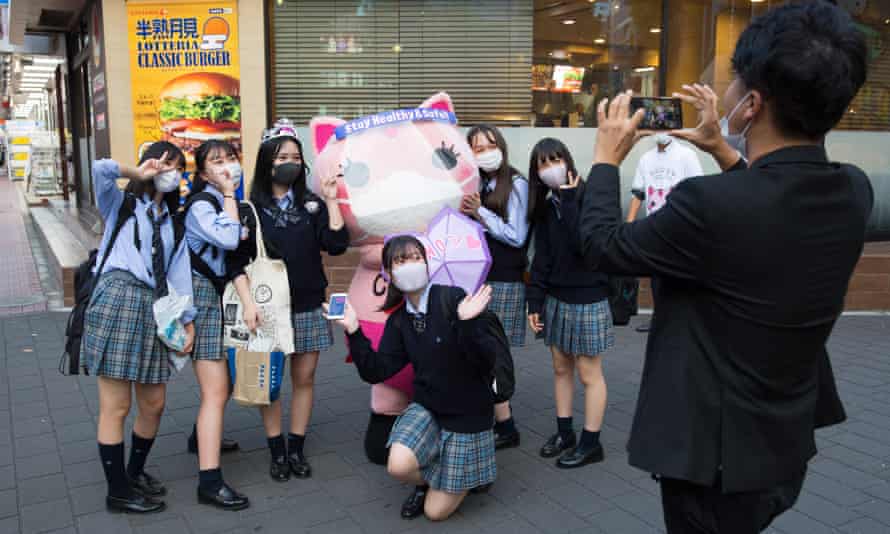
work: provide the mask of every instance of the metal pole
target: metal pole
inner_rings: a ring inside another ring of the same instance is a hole
[[[69,202],[68,169],[66,142],[64,131],[64,116],[61,90],[63,90],[62,82],[61,65],[56,67],[55,76],[57,119],[57,126],[59,134],[59,144],[61,156],[61,166],[63,197],[64,201]]]

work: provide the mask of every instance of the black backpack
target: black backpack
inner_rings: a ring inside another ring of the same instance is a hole
[[[74,275],[75,304],[68,318],[65,334],[65,348],[60,360],[59,371],[64,375],[78,375],[81,369],[80,353],[83,334],[85,313],[89,305],[92,294],[99,277],[93,271],[98,255],[98,250],[94,249],[90,251],[88,259],[79,265]],[[130,217],[134,216],[137,202],[135,197],[131,193],[126,193],[118,210],[117,219],[111,235],[104,255],[99,263],[99,267],[96,272],[101,274],[110,253],[113,248],[121,229]],[[178,247],[184,235],[184,228],[174,220],[174,250]],[[133,222],[137,225],[134,229],[134,245],[137,250],[141,249],[138,226],[138,221]],[[84,367],[84,374],[88,374]]]
[[[497,315],[489,310],[484,310],[476,319],[482,322],[482,327],[496,342],[492,348],[495,352],[495,362],[491,380],[497,387],[493,391],[495,404],[505,402],[512,398],[515,388],[515,376],[514,365],[510,345],[502,324]],[[446,291],[441,291],[442,297],[440,303],[442,313],[449,321],[453,320],[453,311],[459,304],[455,291],[450,291],[445,286]]]
[[[619,326],[626,326],[630,321],[630,317],[638,314],[638,299],[639,283],[637,278],[633,277],[613,276],[609,278],[609,303],[614,325]]]
[[[195,252],[189,246],[189,252],[192,269],[202,275],[210,281],[221,299],[224,292],[227,281],[224,276],[217,276],[206,262],[201,257],[208,248],[211,248],[211,255],[215,260],[220,253],[219,249],[212,246],[205,241],[199,251]],[[188,211],[195,202],[200,200],[204,200],[210,203],[214,208],[217,214],[222,212],[223,208],[216,197],[210,193],[205,191],[201,191],[190,196],[183,209],[179,214],[179,225],[184,228],[186,218]]]

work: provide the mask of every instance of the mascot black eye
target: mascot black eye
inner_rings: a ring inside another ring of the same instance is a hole
[[[344,164],[341,164],[342,172],[347,185],[358,188],[363,187],[368,183],[370,177],[370,173],[368,165],[362,162],[357,162],[347,159]]]
[[[455,150],[454,144],[447,148],[444,141],[442,141],[441,146],[435,149],[433,156],[433,165],[444,170],[452,170],[457,166],[459,155]]]

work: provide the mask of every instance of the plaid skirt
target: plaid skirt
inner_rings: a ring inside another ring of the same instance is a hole
[[[603,353],[614,345],[613,321],[607,299],[591,304],[568,304],[547,295],[545,303],[544,322],[544,338],[546,346],[555,346],[566,354],[575,355],[595,356]]]
[[[319,307],[318,309],[307,312],[296,313],[292,314],[292,325],[294,333],[294,353],[299,354],[325,350],[333,345],[333,332],[329,321],[323,317],[323,309]]]
[[[113,270],[100,276],[84,317],[84,330],[81,348],[81,357],[84,367],[90,374],[146,384],[159,384],[168,382],[171,372],[169,358],[172,351],[164,346],[157,336],[152,307],[154,301],[153,290],[128,272],[120,270]]]
[[[193,271],[192,275],[193,291],[193,301],[197,312],[194,321],[196,335],[192,356],[193,360],[220,360],[225,358],[223,343],[223,331],[221,299],[212,283],[202,275]]]
[[[489,430],[477,433],[457,433],[441,429],[432,414],[418,403],[412,403],[396,421],[392,429],[387,445],[388,448],[394,443],[399,443],[411,449],[418,461],[423,479],[435,490],[458,494],[471,489],[494,482],[497,474],[493,431]]]
[[[527,319],[526,310],[525,283],[520,282],[487,282],[492,289],[492,296],[488,309],[496,314],[503,326],[511,346],[520,347],[525,344]]]

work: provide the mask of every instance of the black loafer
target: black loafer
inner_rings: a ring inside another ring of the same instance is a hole
[[[505,434],[496,434],[495,439],[495,449],[497,450],[516,447],[520,446],[520,435],[518,431]]]
[[[567,469],[580,467],[592,463],[603,461],[604,457],[604,451],[601,443],[595,446],[583,449],[579,446],[563,454],[556,462],[556,467]]]
[[[278,482],[285,482],[289,480],[290,476],[290,465],[285,456],[279,456],[281,457],[272,458],[270,465],[270,475],[272,479]]]
[[[566,450],[570,449],[576,445],[576,436],[574,432],[565,436],[561,433],[557,433],[551,436],[540,450],[540,456],[546,458],[550,458],[558,456]]]
[[[249,501],[247,497],[237,492],[225,483],[223,483],[219,490],[215,493],[205,492],[199,487],[197,491],[198,503],[211,505],[221,509],[233,511],[245,509],[249,507]]]
[[[224,454],[233,452],[239,450],[240,447],[238,442],[234,440],[223,438],[220,447],[220,452]],[[197,439],[193,434],[188,440],[188,451],[192,454],[198,454],[198,446]]]
[[[155,478],[144,471],[134,477],[128,475],[128,479],[130,483],[131,488],[146,496],[153,497],[158,497],[166,495],[167,491],[163,484]]]
[[[404,519],[413,519],[423,514],[424,508],[425,498],[428,490],[428,486],[416,486],[412,493],[403,504],[401,510],[401,517]]]
[[[291,473],[298,478],[307,478],[311,477],[311,467],[301,453],[293,453],[288,456],[288,464],[289,464]]]
[[[106,496],[106,507],[109,512],[116,513],[132,513],[141,514],[161,512],[166,509],[166,504],[162,501],[134,492],[131,496],[126,498],[110,496]]]

